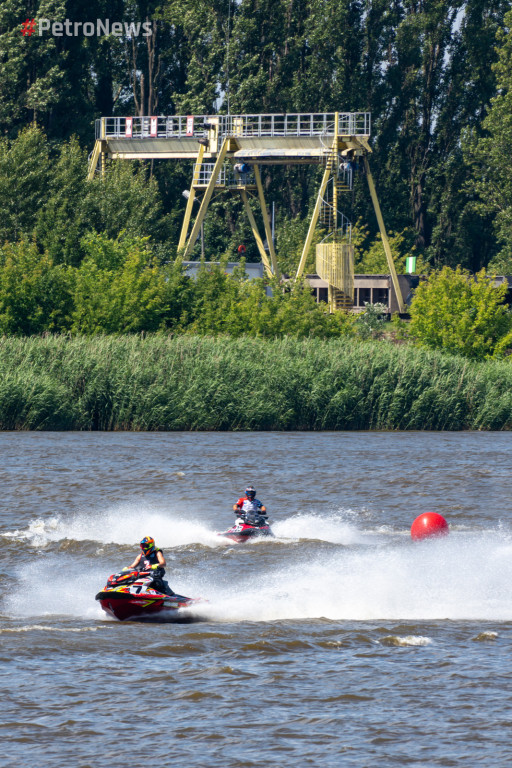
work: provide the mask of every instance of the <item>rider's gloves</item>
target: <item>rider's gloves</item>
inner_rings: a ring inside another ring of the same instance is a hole
[[[150,566],[150,570],[155,570],[159,568],[160,566],[158,564],[154,564]]]

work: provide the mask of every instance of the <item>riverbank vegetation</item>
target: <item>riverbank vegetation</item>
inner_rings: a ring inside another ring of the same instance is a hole
[[[353,336],[365,339],[384,337],[477,359],[508,356],[512,347],[512,313],[504,303],[507,287],[506,282],[497,287],[483,269],[476,277],[460,269],[435,271],[418,286],[412,303],[410,324],[393,323],[386,331],[380,306],[370,306],[359,316],[339,311],[329,314],[326,305],[316,303],[306,282],[267,283],[262,279],[248,280],[242,264],[227,275],[225,260],[216,265],[203,263],[194,278],[187,275],[179,258],[168,264],[159,264],[146,239],[124,233],[115,240],[104,235],[92,233],[82,238],[83,257],[78,265],[56,263],[50,253],[40,254],[34,242],[0,245],[0,334],[23,336],[46,333],[84,335],[166,332],[205,335],[245,336],[272,339],[285,336],[323,339]]]
[[[181,335],[176,337],[156,334],[146,337],[140,335],[79,338],[56,336],[0,339],[0,429],[101,430],[496,430],[512,428],[512,367],[504,362],[472,362],[462,358],[419,349],[348,338],[325,340],[217,338]]]

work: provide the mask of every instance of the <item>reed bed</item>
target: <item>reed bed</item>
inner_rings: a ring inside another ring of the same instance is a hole
[[[153,335],[145,338],[137,336],[3,338],[0,342],[0,430],[362,430],[503,430],[512,428],[512,366],[507,362],[472,363],[462,358],[379,342],[358,342],[353,339],[319,340],[228,338]]]

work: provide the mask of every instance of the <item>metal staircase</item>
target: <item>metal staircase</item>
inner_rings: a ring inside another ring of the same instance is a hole
[[[328,282],[328,293],[331,310],[350,310],[353,305],[353,259],[354,251],[351,241],[351,223],[339,210],[338,204],[341,194],[348,192],[352,189],[352,166],[339,156],[336,137],[330,151],[326,156],[325,175],[331,176],[329,182],[325,187],[321,200],[318,222],[320,228],[326,230],[327,234],[323,241],[316,246],[316,270],[319,276]]]

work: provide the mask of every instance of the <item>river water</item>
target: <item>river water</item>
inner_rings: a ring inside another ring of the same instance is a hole
[[[509,766],[512,761],[512,701],[510,665],[512,645],[511,433],[1,433],[0,655],[2,690],[0,729],[3,768],[115,768],[133,763],[200,768],[386,766]],[[168,560],[167,578],[176,592],[206,599],[191,624],[125,624],[105,617],[94,597],[108,575],[134,560],[141,537],[153,535]],[[232,504],[250,482],[268,509],[276,538],[241,546],[216,536],[233,522]],[[452,530],[447,538],[412,543],[409,533],[413,518],[430,509],[444,514]]]

